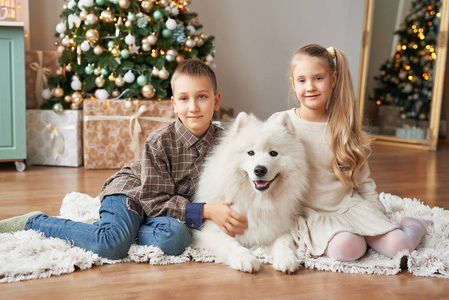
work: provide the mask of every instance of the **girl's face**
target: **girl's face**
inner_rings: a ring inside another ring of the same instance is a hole
[[[331,92],[336,83],[337,78],[336,71],[331,73],[327,62],[324,58],[312,57],[305,55],[300,55],[295,60],[296,63],[292,71],[291,83],[296,96],[301,104],[301,117],[306,116],[312,117],[311,120],[316,119],[323,119],[326,114],[326,105]]]

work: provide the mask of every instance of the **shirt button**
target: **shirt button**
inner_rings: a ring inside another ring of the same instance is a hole
[[[191,223],[191,228],[194,228],[195,227],[194,223]]]

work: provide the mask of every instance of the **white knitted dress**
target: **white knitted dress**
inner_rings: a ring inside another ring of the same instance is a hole
[[[370,177],[370,172],[367,163],[356,177],[360,184],[356,187],[351,185],[343,186],[331,168],[332,153],[329,147],[329,131],[326,123],[309,122],[302,119],[295,114],[295,110],[293,109],[274,114],[271,118],[275,118],[283,114],[289,114],[299,139],[304,143],[309,173],[309,184],[310,188],[305,199],[302,200],[304,216],[299,218],[297,225],[297,242],[303,241],[310,250],[312,255],[319,256],[323,254],[327,247],[328,242],[339,232],[349,232],[365,236],[376,236],[390,231],[399,228],[399,224],[391,222],[385,215],[385,208],[379,200],[374,181]]]

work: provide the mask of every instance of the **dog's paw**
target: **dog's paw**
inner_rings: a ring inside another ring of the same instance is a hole
[[[248,273],[255,273],[259,271],[260,267],[260,262],[256,257],[249,253],[246,253],[239,256],[237,256],[230,258],[228,262],[230,267],[234,269]]]
[[[295,273],[298,269],[299,267],[299,263],[294,253],[285,253],[285,255],[278,255],[273,257],[273,268],[281,272],[289,274]]]

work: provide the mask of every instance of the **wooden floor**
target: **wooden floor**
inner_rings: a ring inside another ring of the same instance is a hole
[[[164,298],[202,299],[241,298],[332,299],[449,299],[449,279],[418,277],[409,274],[406,270],[395,276],[363,275],[336,273],[305,269],[300,269],[296,274],[287,275],[274,271],[270,265],[263,265],[259,274],[245,274],[215,263],[188,263],[164,266],[154,266],[144,263],[123,263],[115,265],[106,265],[57,277],[6,284],[0,284],[0,299],[132,299],[137,298],[160,299]],[[33,166],[21,173],[17,172],[12,163],[0,163],[0,220],[34,210],[40,210],[50,215],[59,215],[59,207],[65,194],[74,191],[86,193],[92,196],[98,195],[102,184],[116,170],[96,170],[86,171],[82,168],[39,167]],[[398,147],[375,145],[370,160],[372,176],[377,182],[379,192],[386,192],[404,197],[419,198],[432,207],[437,206],[449,209],[449,146],[441,145],[436,153]]]

